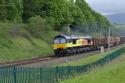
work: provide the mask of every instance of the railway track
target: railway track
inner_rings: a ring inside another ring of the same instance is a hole
[[[53,55],[50,56],[42,57],[40,57],[31,59],[25,60],[11,61],[0,63],[0,66],[11,66],[15,65],[18,66],[23,65],[30,64],[43,61],[51,60],[56,58],[58,58]]]
[[[63,59],[72,57],[80,55],[78,56],[80,56],[84,54],[85,56],[85,57],[89,55],[90,56],[93,54],[95,54],[99,52],[100,51],[93,51],[89,52],[83,53],[72,55],[61,57],[57,57],[53,55],[49,56],[42,57],[32,58],[34,59],[23,60],[11,61],[0,63],[0,66],[13,66],[13,65],[17,66],[21,66],[31,64],[42,62],[46,61],[46,62],[51,60],[58,59],[62,59],[63,57]]]
[[[78,57],[75,56],[80,56],[79,57],[79,59],[87,56],[91,56],[92,55],[100,52],[100,50],[95,50],[97,51],[93,51],[79,54],[67,56],[61,57],[56,57],[53,55],[48,56],[44,57],[40,57],[26,60],[13,61],[3,62],[5,63],[0,63],[0,66],[14,66],[12,65],[19,66],[25,66],[30,65],[31,66],[33,64],[38,64],[36,63],[43,64],[38,62],[46,62],[51,63],[53,62],[48,62],[54,60],[55,60],[55,64],[56,62],[56,60],[60,61],[62,60],[61,59],[70,58],[72,59],[70,60],[75,60],[75,57],[78,58]],[[118,47],[119,46],[115,46],[110,49],[114,49]],[[62,61],[62,63],[66,62],[67,61]],[[108,49],[105,49],[106,52]],[[118,45],[121,46],[123,45]],[[60,59],[61,60],[57,60],[59,59]],[[73,56],[74,58],[72,58]],[[80,57],[81,56],[83,57]],[[45,64],[46,64],[47,63],[45,63]]]

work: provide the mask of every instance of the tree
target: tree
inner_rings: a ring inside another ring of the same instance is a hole
[[[21,19],[23,10],[23,4],[22,0],[1,0],[0,3],[0,17],[2,21],[4,20],[17,21],[21,21],[22,17]]]
[[[0,21],[5,21],[7,16],[7,12],[6,8],[5,4],[6,6],[6,1],[4,0],[0,0]]]
[[[83,32],[88,33],[94,32],[100,29],[100,30],[103,29],[103,31],[107,29],[106,26],[107,28],[110,24],[106,18],[98,13],[92,10],[89,6],[85,1],[86,0],[76,0],[76,2],[73,1],[75,0],[0,0],[0,4],[5,6],[0,7],[0,17],[2,21],[4,20],[8,20],[13,22],[14,21],[18,22],[22,20],[20,19],[23,19],[23,22],[29,22],[29,19],[31,19],[31,17],[35,17],[36,15],[41,17],[48,22],[51,26],[52,28],[53,26],[55,30],[61,31],[65,28],[70,24],[72,29],[76,30],[77,29],[78,29]]]

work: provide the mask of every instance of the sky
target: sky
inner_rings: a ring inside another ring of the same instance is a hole
[[[125,13],[125,0],[86,0],[87,2],[93,9],[94,10],[103,14],[104,15],[114,14],[121,13]]]

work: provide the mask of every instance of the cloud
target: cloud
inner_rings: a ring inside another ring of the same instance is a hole
[[[125,12],[124,8],[125,10],[125,0],[86,0],[87,4],[88,2],[89,4],[93,9],[102,13],[103,14],[112,14],[112,12],[115,13],[121,13]]]
[[[108,15],[112,15],[117,13],[100,13],[103,15],[107,16]]]

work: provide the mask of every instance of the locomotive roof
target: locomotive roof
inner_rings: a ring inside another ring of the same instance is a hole
[[[54,38],[60,37],[63,37],[67,39],[76,39],[80,38],[87,39],[92,39],[92,37],[90,36],[84,36],[72,35],[71,36],[65,35],[59,35]]]

